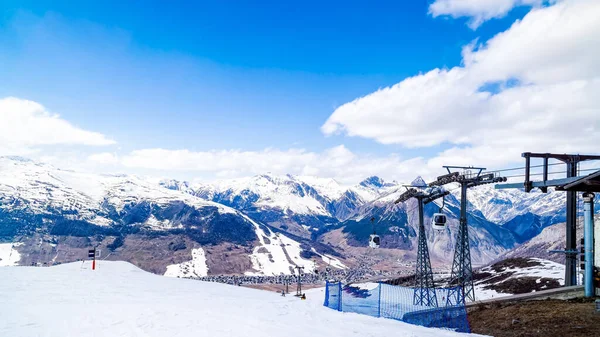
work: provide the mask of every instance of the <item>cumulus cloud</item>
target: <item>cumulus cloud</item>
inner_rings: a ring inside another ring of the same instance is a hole
[[[485,21],[495,18],[500,18],[506,15],[512,9],[519,6],[539,6],[548,1],[542,0],[435,0],[429,7],[429,12],[433,17],[444,16],[450,16],[454,18],[465,17],[471,18],[468,24],[470,28],[475,29],[481,25]]]
[[[345,104],[336,109],[322,127],[324,134],[344,134],[372,139],[385,144],[401,144],[407,147],[427,147],[443,144],[454,144],[451,148],[428,160],[426,165],[451,164],[502,165],[520,159],[520,153],[526,151],[561,152],[598,152],[597,145],[600,141],[600,66],[596,59],[600,52],[600,2],[593,0],[562,1],[555,5],[531,10],[521,21],[517,21],[506,31],[498,34],[485,43],[465,46],[463,50],[463,65],[449,69],[434,69]]]
[[[114,144],[115,142],[100,133],[82,129],[63,119],[58,115],[50,113],[41,105],[35,102],[11,97],[0,99],[0,140],[2,154],[26,154],[35,152],[37,146],[50,145],[80,145],[97,146]]]
[[[334,178],[345,184],[353,184],[370,175],[379,174],[386,178],[407,181],[415,176],[415,167],[424,168],[424,159],[416,158],[404,160],[397,155],[381,156],[354,153],[344,146],[340,145],[320,152],[313,152],[302,149],[293,149],[283,150],[270,148],[259,151],[228,150],[195,152],[187,150],[147,149],[133,151],[120,159],[123,165],[130,168],[152,170],[167,172],[182,171],[188,171],[199,176],[213,175],[219,178],[233,178],[265,173],[282,174],[309,175]],[[431,173],[427,171],[422,174]]]

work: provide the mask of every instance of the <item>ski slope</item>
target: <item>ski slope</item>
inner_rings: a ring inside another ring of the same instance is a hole
[[[0,336],[22,337],[37,336],[57,337],[72,336],[154,336],[167,337],[190,336],[236,336],[255,337],[278,336],[294,337],[307,336],[316,337],[355,336],[424,336],[439,337],[464,335],[452,332],[410,325],[402,322],[347,313],[342,313],[323,307],[323,289],[315,289],[307,292],[308,301],[302,301],[292,296],[283,297],[276,293],[220,284],[159,276],[145,272],[128,263],[100,261],[97,271],[90,270],[88,261],[84,266],[81,262],[49,267],[0,267],[0,299]]]
[[[208,275],[208,267],[206,261],[205,251],[201,248],[197,248],[191,250],[192,256],[192,260],[188,261],[178,264],[168,265],[164,276],[173,277],[191,278],[196,277],[203,277]]]
[[[5,266],[16,266],[21,257],[17,250],[13,247],[20,244],[16,243],[17,244],[9,243],[2,243],[0,246],[0,267]]]

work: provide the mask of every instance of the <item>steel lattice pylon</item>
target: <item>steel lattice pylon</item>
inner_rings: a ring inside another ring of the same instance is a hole
[[[415,305],[432,306],[437,307],[438,303],[434,286],[433,277],[430,259],[424,225],[423,214],[423,209],[424,205],[423,201],[423,197],[417,197],[419,205],[419,222],[418,249],[417,262],[415,276],[415,285],[413,303]]]
[[[475,301],[475,297],[473,285],[473,278],[470,251],[468,228],[466,211],[468,183],[463,181],[461,184],[461,214],[457,237],[450,281],[451,288],[448,294],[447,305],[455,305],[464,304],[466,300]]]

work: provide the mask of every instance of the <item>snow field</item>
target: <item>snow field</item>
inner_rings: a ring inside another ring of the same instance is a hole
[[[300,337],[361,336],[367,337],[391,335],[437,337],[458,336],[462,334],[410,325],[402,322],[348,313],[341,313],[322,306],[324,289],[314,289],[307,291],[308,300],[302,301],[292,296],[283,297],[276,293],[214,283],[208,283],[192,280],[168,278],[147,273],[128,263],[99,261],[97,271],[90,271],[88,264],[83,270],[80,262],[51,267],[32,267],[0,268],[0,277],[3,285],[0,289],[0,318],[0,335],[15,337],[44,336],[49,337],[82,336],[148,336],[153,337],[208,336],[212,337],[229,336],[259,337],[272,336]]]

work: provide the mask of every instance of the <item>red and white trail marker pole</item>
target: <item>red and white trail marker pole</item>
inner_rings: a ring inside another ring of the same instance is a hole
[[[96,258],[96,250],[94,249],[92,249],[88,251],[88,257],[93,259],[92,262],[92,270],[95,270]]]

